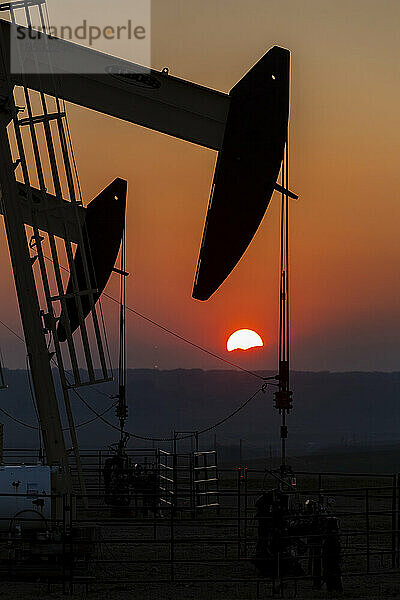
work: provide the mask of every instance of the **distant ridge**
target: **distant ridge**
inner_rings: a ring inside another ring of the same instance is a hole
[[[289,435],[289,453],[301,456],[314,454],[327,447],[347,449],[376,446],[380,444],[400,442],[400,372],[302,372],[292,372],[294,396],[294,412],[288,417]],[[231,412],[259,388],[261,381],[248,374],[232,370],[175,369],[167,371],[148,369],[129,369],[127,375],[128,400],[130,407],[127,429],[144,436],[169,437],[172,430],[199,430],[213,424]],[[244,455],[255,458],[276,454],[279,441],[279,418],[273,407],[273,391],[259,394],[244,410],[215,431],[219,446],[237,448],[241,437]],[[5,370],[8,389],[0,392],[0,407],[30,424],[37,424],[29,390],[26,370]],[[115,441],[117,432],[97,421],[78,430],[81,447],[103,446]],[[1,414],[0,421],[4,423],[4,445],[16,447],[22,445],[37,446],[38,436],[36,432],[20,426]],[[79,391],[99,413],[113,402],[89,387]],[[71,399],[77,424],[94,416],[72,392]],[[116,394],[115,383],[97,386],[104,394]],[[202,439],[207,446],[214,443],[214,431]],[[117,425],[115,416],[111,410],[105,417]],[[144,441],[131,439],[130,445],[147,445]],[[259,371],[267,375],[272,372]]]

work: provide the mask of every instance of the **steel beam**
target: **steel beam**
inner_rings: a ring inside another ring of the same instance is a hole
[[[15,180],[7,130],[10,117],[7,111],[1,110],[0,115],[0,184],[6,231],[25,340],[29,359],[43,437],[46,450],[48,464],[63,467],[67,492],[70,484],[66,459],[67,455],[52,374],[50,360],[50,356],[43,333],[43,326],[32,266],[26,236],[24,221],[18,200],[18,188]]]
[[[230,101],[229,95],[171,76],[166,73],[149,69],[70,42],[42,35],[42,39],[33,57],[30,44],[20,44],[20,66],[16,70],[14,62],[10,80],[16,85],[22,85],[91,109],[218,151],[222,145]],[[11,36],[16,39],[18,34],[13,25],[0,19],[0,33],[9,51]],[[19,26],[20,36],[25,35],[28,39],[29,29]],[[85,64],[84,72],[77,72]],[[6,62],[10,67],[10,56]]]
[[[25,185],[21,183],[17,183],[18,194],[15,200],[21,215],[22,220],[26,225],[33,226],[35,220],[35,225],[41,230],[52,234],[57,237],[65,238],[65,222],[67,224],[70,241],[74,243],[79,243],[80,239],[79,224],[82,225],[84,221],[86,209],[82,206],[77,207],[70,202],[65,200],[60,201],[53,195],[48,193],[44,196],[39,189],[31,187],[31,191],[32,203],[30,200]],[[3,207],[0,202],[0,214],[3,214]],[[0,188],[0,200],[2,196]],[[33,219],[33,214],[34,212],[35,218]]]

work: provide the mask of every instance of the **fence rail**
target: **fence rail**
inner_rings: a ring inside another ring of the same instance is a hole
[[[75,494],[56,498],[62,505],[61,518],[39,522],[37,515],[0,515],[0,581],[37,581],[37,568],[42,569],[41,578],[50,586],[62,586],[64,592],[72,592],[81,586],[89,587],[95,593],[98,586],[127,585],[134,597],[147,599],[145,587],[153,590],[153,598],[170,588],[177,599],[184,598],[184,585],[208,590],[203,597],[224,598],[264,598],[279,590],[281,594],[309,593],[313,585],[325,585],[323,540],[330,540],[326,533],[309,529],[316,518],[336,520],[340,525],[337,535],[341,548],[341,572],[345,587],[351,589],[363,578],[366,588],[373,590],[379,575],[390,578],[389,587],[395,585],[400,571],[400,475],[393,474],[296,473],[297,483],[291,494],[290,520],[297,528],[282,529],[279,536],[281,547],[291,547],[298,572],[287,570],[287,558],[277,553],[273,575],[263,574],[256,561],[267,535],[262,531],[268,517],[260,512],[260,499],[277,487],[276,479],[267,471],[248,469],[218,469],[218,490],[200,491],[203,477],[191,482],[197,510],[186,504],[187,491],[176,488],[174,477],[170,477],[171,502],[151,502],[146,509],[140,501],[123,508],[105,504],[102,471],[107,451],[82,452],[82,461],[88,488],[88,509],[84,508],[81,495]],[[158,452],[135,449],[131,454],[149,465],[158,464]],[[214,466],[204,461],[205,453],[198,464],[192,463],[198,473],[213,472]],[[26,524],[36,519],[36,534],[24,539]],[[25,494],[0,494],[0,507],[11,495],[17,504]],[[159,453],[170,461],[178,468],[179,462],[176,456]],[[306,506],[325,507],[316,513],[307,512]],[[23,451],[14,451],[14,457],[19,461]],[[206,509],[200,504],[203,497],[207,499]],[[11,457],[5,450],[5,462]],[[374,597],[383,597],[378,590]],[[39,494],[31,500],[41,500]],[[28,560],[28,545],[31,553]]]

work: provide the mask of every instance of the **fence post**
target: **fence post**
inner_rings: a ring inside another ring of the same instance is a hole
[[[237,489],[237,528],[238,546],[237,551],[239,560],[241,556],[241,466],[238,470]]]
[[[396,538],[396,565],[398,568],[399,564],[399,560],[400,540],[400,475],[398,472],[397,475],[397,494],[396,525],[396,529],[397,533]]]
[[[74,585],[74,558],[75,554],[73,546],[73,520],[76,515],[76,497],[71,493],[67,496],[69,496],[69,522],[68,535],[70,552],[69,553],[69,564],[70,586],[70,595],[73,595]]]
[[[393,489],[392,490],[392,526],[391,524],[392,530],[392,569],[394,569],[396,565],[396,541],[397,537],[396,532],[396,499],[397,477],[394,473],[392,484]]]
[[[367,487],[365,490],[365,499],[366,521],[366,531],[367,553],[367,573],[369,573],[370,569],[370,532],[369,511],[369,491]]]
[[[190,505],[190,509],[193,520],[196,516],[196,489],[195,491],[196,485],[196,473],[195,469],[197,465],[196,457],[196,453],[192,452],[189,456],[189,485]]]
[[[63,595],[67,594],[66,584],[67,574],[67,568],[68,570],[69,592],[71,596],[73,593],[73,567],[72,563],[73,559],[72,534],[72,494],[63,494],[62,498],[63,516],[62,554],[62,564],[63,584],[62,582],[63,590]]]
[[[98,456],[98,492],[99,496],[101,494],[102,474],[102,453],[101,449],[99,449]]]
[[[245,467],[244,470],[244,555],[246,559],[247,557],[247,533],[248,505],[248,474],[247,467]]]
[[[174,430],[173,449],[173,470],[172,468],[173,476],[173,488],[172,503],[173,511],[177,510],[178,502],[178,473],[177,450],[177,435]]]
[[[174,520],[174,516],[175,510],[172,504],[170,507],[170,575],[171,583],[175,581],[174,563],[175,553],[175,543]]]
[[[66,497],[63,493],[62,500],[62,513],[63,517],[62,526],[62,592],[64,596],[67,592],[66,591],[66,533],[67,529],[66,522]]]

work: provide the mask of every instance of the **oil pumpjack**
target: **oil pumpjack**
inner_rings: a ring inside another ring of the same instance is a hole
[[[258,540],[253,563],[261,575],[278,581],[282,591],[282,576],[295,577],[305,575],[297,556],[305,547],[310,546],[311,572],[315,588],[320,588],[325,583],[329,592],[342,592],[341,569],[341,557],[338,520],[330,514],[326,499],[300,501],[296,493],[296,480],[286,457],[286,441],[288,433],[286,418],[293,407],[290,383],[289,229],[289,201],[298,197],[289,190],[289,142],[288,138],[290,82],[290,52],[276,47],[267,53],[231,91],[231,102],[222,148],[218,157],[193,290],[193,297],[200,300],[208,300],[222,284],[237,264],[253,238],[267,209],[274,190],[281,191],[279,313],[279,355],[278,374],[270,379],[275,380],[278,388],[274,395],[274,404],[280,415],[281,464],[278,470],[270,472],[277,486],[257,499]],[[281,186],[275,184],[281,171]]]
[[[44,0],[15,0],[0,4],[0,11],[10,15],[10,20],[0,20],[0,172],[1,212],[4,217],[13,273],[45,451],[44,479],[39,485],[49,496],[40,510],[60,516],[59,498],[72,490],[69,459],[61,423],[51,364],[56,364],[60,376],[71,441],[77,466],[82,497],[85,498],[85,487],[69,394],[72,388],[109,381],[112,377],[104,348],[103,334],[96,304],[114,267],[123,235],[127,182],[117,178],[85,208],[76,171],[65,108],[65,101],[173,136],[219,152],[192,297],[207,300],[223,282],[243,255],[260,224],[274,191],[282,193],[282,205],[288,207],[288,198],[298,198],[288,188],[288,176],[277,183],[287,144],[289,97],[290,51],[276,46],[268,51],[227,94],[171,76],[165,71],[156,71],[44,34],[48,26],[43,8]],[[280,357],[276,405],[284,417],[291,407],[288,348],[286,344]],[[281,341],[288,339],[287,269],[286,265],[281,278],[282,319]],[[41,25],[39,57],[32,27],[34,11]],[[126,407],[124,386],[119,388],[119,419],[123,421]],[[26,480],[20,479],[20,491],[27,494],[27,509],[32,508]],[[64,282],[60,265],[64,258],[70,271],[69,282]],[[73,70],[76,64],[92,65],[92,71],[81,74]],[[7,492],[11,483],[0,475],[0,492]],[[287,424],[283,421],[281,430],[283,452]],[[17,44],[21,36],[30,43]],[[50,351],[47,336],[51,337],[53,347]],[[108,244],[102,244],[105,230]],[[52,263],[46,263],[49,252]]]

